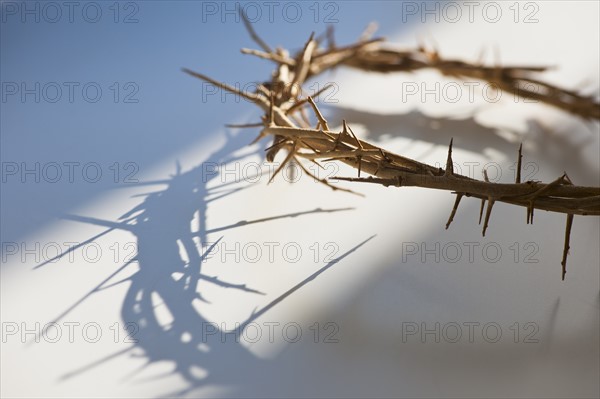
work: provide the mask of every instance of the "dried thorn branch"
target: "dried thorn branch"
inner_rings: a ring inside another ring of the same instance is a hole
[[[486,233],[493,208],[496,202],[527,208],[527,223],[533,223],[534,209],[567,214],[567,221],[562,262],[562,274],[564,279],[574,215],[600,215],[600,187],[574,186],[566,174],[547,184],[534,181],[522,182],[522,144],[519,148],[515,183],[491,183],[484,169],[484,181],[455,174],[452,156],[453,139],[449,145],[445,170],[393,153],[358,138],[344,119],[341,132],[333,132],[312,97],[301,98],[303,91],[302,87],[308,79],[341,65],[373,72],[411,72],[426,68],[438,70],[442,75],[483,80],[495,85],[498,89],[522,98],[534,99],[587,119],[600,119],[600,104],[594,99],[570,90],[562,89],[535,78],[531,74],[546,71],[545,67],[509,66],[482,66],[480,62],[470,63],[459,60],[443,59],[437,49],[429,50],[422,45],[415,49],[399,50],[386,47],[381,38],[370,39],[371,31],[367,30],[357,43],[342,47],[335,46],[332,28],[327,31],[328,48],[321,48],[322,38],[315,38],[313,33],[300,52],[291,57],[286,49],[272,50],[255,32],[246,17],[242,15],[249,34],[262,50],[243,49],[241,52],[273,61],[277,66],[270,81],[257,86],[256,93],[247,93],[185,68],[186,73],[252,101],[265,112],[262,124],[238,125],[238,127],[264,126],[255,141],[268,136],[273,136],[273,144],[267,148],[266,159],[271,162],[279,150],[288,150],[285,159],[273,174],[269,182],[290,162],[295,162],[311,177],[332,189],[356,193],[314,176],[301,162],[301,157],[320,166],[319,161],[338,161],[357,169],[358,178],[335,177],[339,181],[362,182],[397,187],[408,186],[451,191],[457,196],[446,225],[446,230],[452,222],[463,197],[472,197],[481,200],[479,224],[483,221],[482,235]],[[316,129],[311,128],[307,112],[309,105],[318,121]],[[329,85],[314,94],[314,98],[328,89]],[[372,176],[361,178],[361,171]]]
[[[240,13],[245,27],[251,37],[262,49],[268,53],[272,53],[272,50],[265,41],[264,42],[256,32],[252,26],[245,13],[241,7],[240,9]]]
[[[239,51],[244,54],[251,55],[268,60],[273,61],[279,64],[282,64],[290,66],[295,66],[295,60],[288,57],[279,53],[267,52],[251,49],[243,48]]]
[[[308,96],[308,101],[313,108],[318,120],[318,126],[320,126],[322,130],[327,131],[329,131],[329,127],[327,122],[318,108],[312,97]]]
[[[291,150],[286,156],[286,157],[279,167],[275,170],[273,174],[267,183],[271,183],[279,172],[283,169],[288,162],[293,158],[296,151],[296,142],[294,142],[294,143]]]
[[[263,122],[257,122],[257,123],[237,124],[225,124],[225,127],[234,128],[249,128],[265,126]]]
[[[316,98],[326,91],[335,86],[332,85],[334,84],[327,84],[316,92],[315,92],[313,96],[310,96],[304,99],[301,99],[291,105],[286,111],[288,114],[293,112],[297,109],[303,106],[309,101],[308,98]]]
[[[463,196],[473,197],[481,199],[480,219],[479,223],[483,222],[482,234],[485,236],[494,206],[497,201],[528,208],[528,222],[533,222],[533,209],[539,209],[568,214],[568,224],[562,265],[565,270],[573,215],[600,215],[600,187],[574,186],[565,174],[548,184],[530,181],[522,183],[507,184],[490,182],[486,171],[484,169],[484,182],[453,173],[452,142],[449,147],[446,170],[442,171],[431,166],[391,153],[359,139],[353,134],[344,121],[342,131],[338,133],[305,128],[291,128],[271,127],[264,130],[267,134],[279,134],[293,140],[300,140],[299,150],[310,147],[311,153],[296,152],[298,156],[314,160],[329,160],[336,159],[360,170],[363,166],[362,158],[368,172],[382,177],[354,178],[335,177],[338,181],[367,182],[391,186],[412,186],[455,191],[457,197],[446,226],[447,229],[453,220],[460,202]],[[356,160],[357,151],[360,151],[361,161]],[[519,152],[519,160],[522,160],[522,146]]]
[[[370,40],[378,29],[378,25],[376,22],[372,22],[368,24],[368,25],[362,33],[359,38],[359,42],[364,42]]]
[[[331,40],[327,48],[318,47],[322,40],[314,40],[313,59],[308,68],[307,79],[342,65],[366,71],[383,73],[398,72],[413,72],[423,69],[435,69],[443,75],[465,79],[476,79],[486,81],[498,89],[520,98],[538,101],[563,110],[586,119],[600,120],[600,104],[590,96],[585,96],[575,91],[562,88],[535,78],[531,74],[547,71],[547,67],[513,66],[483,66],[479,59],[472,63],[460,60],[443,58],[437,49],[427,50],[422,44],[414,49],[400,50],[389,47],[382,38],[369,39],[374,30],[368,27],[355,44],[338,48]],[[251,50],[243,50],[243,52],[267,59],[280,65],[285,64],[291,68],[299,69],[297,65],[300,54],[295,58],[282,57],[265,48],[264,42],[255,40],[256,33],[249,27],[249,34],[266,52]],[[306,61],[301,68],[306,69]]]

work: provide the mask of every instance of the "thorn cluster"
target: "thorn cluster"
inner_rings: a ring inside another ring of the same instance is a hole
[[[287,151],[286,157],[272,175],[270,181],[290,162],[295,162],[303,171],[331,189],[357,193],[332,184],[311,174],[299,159],[304,159],[322,167],[319,162],[338,161],[357,169],[357,177],[335,177],[336,180],[373,183],[393,187],[410,186],[450,191],[457,196],[445,228],[451,225],[463,197],[473,197],[481,200],[479,224],[483,221],[482,235],[486,234],[494,204],[500,202],[526,208],[526,224],[533,223],[534,209],[567,214],[567,220],[562,261],[562,276],[564,280],[572,224],[574,215],[600,215],[600,187],[575,186],[566,174],[547,184],[534,181],[521,182],[522,144],[518,151],[516,183],[491,183],[485,170],[483,181],[456,174],[453,167],[452,152],[453,140],[450,140],[445,170],[395,154],[358,138],[344,119],[340,132],[333,131],[314,100],[330,87],[325,87],[311,97],[304,94],[303,86],[307,79],[342,65],[374,72],[409,72],[425,68],[433,68],[445,75],[463,78],[474,78],[494,83],[499,89],[524,98],[535,99],[587,119],[600,119],[600,105],[591,98],[534,79],[531,75],[546,69],[539,67],[488,67],[456,60],[444,60],[437,50],[430,51],[421,46],[415,50],[401,51],[385,47],[382,39],[371,39],[372,29],[368,28],[357,43],[343,47],[336,46],[331,29],[322,37],[316,38],[313,33],[300,51],[294,56],[282,48],[272,49],[258,36],[246,18],[242,15],[250,35],[262,50],[242,49],[242,52],[270,60],[277,65],[271,80],[259,85],[255,93],[247,93],[198,73],[185,69],[186,73],[250,100],[265,111],[262,122],[237,127],[263,127],[255,141],[272,135],[274,143],[267,148],[266,159],[271,162],[280,150]],[[309,105],[317,121],[316,126],[312,128],[307,109]],[[329,43],[324,49],[320,45],[324,39]],[[364,171],[370,177],[360,177]]]

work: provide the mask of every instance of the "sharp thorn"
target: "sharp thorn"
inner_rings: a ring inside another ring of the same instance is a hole
[[[530,218],[529,223],[532,224],[533,224],[534,215],[534,211],[533,200],[530,204],[529,217]]]
[[[452,158],[452,151],[453,139],[452,137],[449,146],[447,160],[445,172],[445,176],[450,176],[454,175],[453,163]]]
[[[488,183],[490,182],[487,172],[486,168],[485,170],[484,168],[483,173],[485,182],[489,182]]]
[[[253,28],[243,9],[241,8],[240,7],[239,11],[246,29],[250,35],[253,40],[264,50],[268,53],[272,53],[272,49],[261,39]]]
[[[293,157],[295,153],[296,149],[296,144],[295,142],[292,148],[282,163],[274,172],[270,179],[269,178],[268,184],[272,183],[274,179],[277,175]]]
[[[521,178],[522,158],[522,144],[521,142],[518,152],[517,168],[516,173],[516,178],[515,182],[518,184],[521,183]]]
[[[461,193],[457,193],[457,196],[448,220],[446,224],[446,230],[448,229],[453,220],[460,202],[463,196],[463,194]]]
[[[346,125],[346,126],[349,131],[351,135],[354,139],[356,142],[357,148],[364,149],[363,145],[362,144],[355,134],[354,134],[353,130],[348,126],[350,125]]]
[[[565,239],[563,252],[562,263],[561,261],[562,269],[562,280],[564,281],[566,274],[566,270],[567,258],[570,247],[570,235],[573,222],[574,214],[568,214],[567,217],[565,232]]]
[[[485,202],[486,200],[482,198],[481,201],[480,211],[479,216],[479,224],[481,224]]]
[[[488,227],[493,205],[494,205],[495,200],[491,198],[488,199],[488,204],[486,212],[484,224],[482,232],[482,236],[485,236],[486,231]]]
[[[565,182],[566,183],[564,184],[573,185],[572,181],[571,180],[567,174],[568,173],[564,172],[563,179]]]
[[[345,134],[349,134],[348,132],[348,128],[347,123],[345,119],[342,120],[343,126],[343,128],[342,133]]]
[[[271,126],[275,126],[274,109],[274,95],[272,91],[270,96],[269,111],[269,125]]]

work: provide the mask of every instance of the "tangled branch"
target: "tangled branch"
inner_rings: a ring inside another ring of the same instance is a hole
[[[574,185],[565,173],[550,183],[521,180],[522,146],[518,152],[516,181],[510,184],[490,182],[485,171],[483,181],[456,174],[453,169],[452,140],[449,145],[446,168],[438,168],[393,153],[358,138],[344,119],[341,132],[333,131],[311,96],[304,96],[303,86],[307,79],[342,65],[369,71],[384,72],[409,72],[425,68],[434,68],[444,75],[462,78],[475,78],[493,83],[499,89],[524,98],[534,99],[587,119],[600,119],[600,105],[591,98],[552,85],[533,78],[531,74],[547,70],[542,67],[487,67],[462,61],[442,59],[437,51],[428,51],[421,47],[415,50],[401,51],[385,47],[382,39],[370,39],[367,31],[356,44],[344,47],[336,47],[331,30],[325,37],[329,44],[327,48],[320,47],[324,38],[315,38],[313,33],[300,52],[292,56],[284,49],[272,50],[256,33],[244,17],[250,35],[263,50],[242,49],[242,52],[270,60],[277,65],[271,80],[260,85],[254,93],[248,93],[199,73],[184,69],[186,73],[250,100],[265,111],[261,122],[237,127],[264,126],[255,141],[268,136],[273,136],[273,143],[267,150],[267,160],[272,161],[279,150],[288,151],[284,161],[274,172],[272,179],[290,162],[296,162],[305,172],[333,190],[353,191],[341,188],[311,174],[301,161],[303,159],[320,165],[319,161],[338,161],[357,169],[358,177],[337,177],[333,179],[398,187],[409,186],[450,191],[457,196],[445,228],[450,227],[462,197],[474,197],[481,201],[479,223],[483,222],[482,235],[486,233],[494,204],[500,202],[526,208],[526,223],[533,223],[534,209],[566,214],[565,240],[562,258],[562,280],[565,278],[571,231],[574,215],[600,215],[600,187],[587,187]],[[312,128],[307,110],[311,108],[317,120],[317,126]],[[326,87],[314,94],[315,98],[325,91]],[[371,176],[360,177],[363,172]]]

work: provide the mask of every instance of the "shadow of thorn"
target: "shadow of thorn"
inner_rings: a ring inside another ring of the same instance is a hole
[[[285,218],[295,218],[311,214],[347,211],[353,208],[317,209],[249,220],[211,229],[206,228],[207,203],[235,193],[248,187],[233,188],[223,191],[223,186],[231,186],[231,182],[207,188],[218,174],[207,177],[201,165],[185,173],[179,170],[171,179],[145,183],[167,184],[166,189],[146,194],[144,201],[114,221],[75,215],[65,215],[63,219],[107,227],[105,231],[82,243],[79,247],[95,240],[115,230],[127,231],[133,234],[137,242],[137,255],[112,273],[94,288],[54,319],[55,324],[93,294],[127,282],[129,286],[121,307],[121,317],[129,335],[131,346],[102,358],[63,375],[62,380],[71,379],[100,365],[124,355],[145,358],[143,366],[125,378],[131,378],[149,366],[161,362],[171,362],[176,368],[163,376],[178,375],[186,381],[186,388],[172,395],[180,396],[207,384],[239,387],[252,382],[261,375],[268,379],[268,361],[259,359],[239,342],[239,337],[248,325],[338,262],[358,249],[373,237],[366,239],[251,315],[235,331],[216,331],[216,324],[205,318],[198,309],[207,302],[198,291],[198,283],[202,280],[223,288],[239,290],[249,294],[265,295],[260,290],[238,283],[227,282],[202,273],[202,265],[223,236],[203,252],[194,239],[206,244],[208,234]],[[238,160],[230,155],[246,144],[237,137],[229,137],[224,146],[209,157],[208,162],[216,162],[223,165]],[[157,299],[171,312],[172,320],[166,323],[156,315]],[[114,278],[133,264],[137,264],[138,271],[113,283]],[[196,214],[201,216],[198,231],[192,231],[191,222]]]

